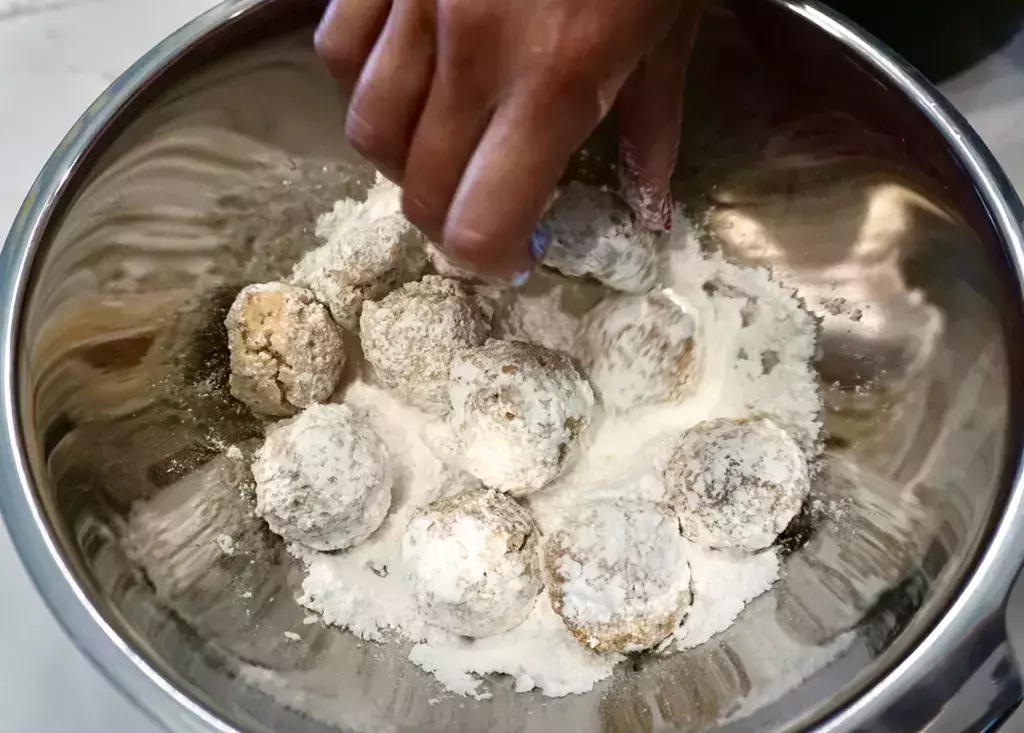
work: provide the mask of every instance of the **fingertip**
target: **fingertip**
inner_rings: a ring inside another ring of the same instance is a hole
[[[542,261],[546,255],[551,245],[551,237],[547,227],[542,224],[538,224],[530,238],[530,254],[534,262],[538,263]]]
[[[455,223],[446,229],[444,239],[444,247],[449,256],[468,265],[484,276],[494,277],[513,282],[518,279],[524,280],[535,266],[536,262],[531,255],[531,245],[527,238],[517,239],[513,242],[495,233],[490,234]]]

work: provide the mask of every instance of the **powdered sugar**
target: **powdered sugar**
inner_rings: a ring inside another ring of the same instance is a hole
[[[491,674],[506,674],[513,678],[517,692],[542,691],[546,696],[556,697],[587,692],[599,682],[611,676],[615,666],[626,657],[615,654],[599,654],[583,648],[567,630],[561,619],[552,609],[549,596],[545,591],[537,600],[534,610],[522,624],[503,634],[473,641],[456,638],[417,644],[410,653],[410,660],[433,674],[451,691],[479,698],[490,698],[490,693],[480,691],[483,676]]]
[[[671,498],[661,477],[682,434],[704,420],[769,415],[813,456],[818,442],[820,402],[811,361],[815,348],[815,324],[790,291],[771,280],[765,271],[741,268],[700,253],[684,219],[679,214],[661,253],[659,305],[669,315],[681,307],[690,319],[691,352],[700,355],[676,404],[649,404],[615,412],[597,409],[587,430],[577,430],[578,459],[546,472],[524,502],[544,538],[556,537],[584,507],[599,501],[628,506],[664,506]],[[588,611],[589,589],[571,585],[584,575],[566,572],[560,602],[550,584],[536,599],[523,622],[506,631],[470,641],[438,627],[424,617],[400,549],[406,529],[431,501],[479,486],[479,482],[442,462],[423,439],[431,419],[380,387],[357,378],[338,397],[365,415],[392,457],[394,478],[391,512],[369,540],[341,554],[322,554],[294,544],[290,550],[307,565],[301,603],[331,624],[345,627],[364,639],[384,642],[396,637],[415,643],[409,657],[454,692],[486,698],[485,675],[510,674],[518,691],[537,689],[550,696],[583,693],[610,676],[621,655],[596,653],[580,644],[555,611],[571,586],[576,610]],[[659,643],[662,652],[699,645],[730,626],[748,602],[768,589],[778,576],[779,562],[773,548],[756,554],[727,554],[688,542],[672,532],[671,514],[659,513],[667,536],[640,559],[658,560],[654,548],[669,545],[679,562],[662,563],[640,588],[642,600],[652,601],[655,578],[669,591],[637,614],[641,625],[662,616],[661,631],[618,647],[629,651]],[[625,368],[614,373],[623,394],[643,395],[650,377]],[[482,440],[474,467],[504,461],[493,439]],[[537,458],[548,431],[515,443],[516,450]],[[620,607],[627,584],[605,584],[607,607]],[[527,397],[550,397],[551,384],[529,386]],[[608,553],[618,546],[620,558],[634,551],[608,537]],[[479,437],[481,423],[469,426],[468,437]],[[456,453],[463,466],[468,451],[460,444]],[[497,367],[523,365],[496,361]],[[688,560],[689,577],[680,572]]]
[[[770,589],[778,576],[780,565],[776,552],[770,551],[744,557],[734,556],[688,543],[687,555],[690,559],[691,575],[691,590],[696,601],[691,607],[683,623],[661,647],[662,652],[692,648],[704,643],[733,624],[748,603]]]

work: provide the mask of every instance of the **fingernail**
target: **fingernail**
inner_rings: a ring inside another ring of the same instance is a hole
[[[533,271],[526,271],[521,273],[514,276],[511,280],[512,285],[515,287],[520,287],[526,283],[529,279]]]
[[[547,253],[551,243],[550,235],[544,226],[538,225],[531,236],[530,247],[530,252],[532,257],[535,262],[540,262]]]

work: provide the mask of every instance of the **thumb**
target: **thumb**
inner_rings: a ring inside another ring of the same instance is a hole
[[[643,227],[658,231],[668,228],[671,222],[670,180],[677,161],[683,110],[683,88],[685,75],[704,4],[702,0],[686,0],[665,38],[646,55],[620,91],[616,107],[619,129],[619,172],[622,195]]]

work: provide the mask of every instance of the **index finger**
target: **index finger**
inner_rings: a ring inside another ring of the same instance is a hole
[[[483,274],[504,278],[514,282],[524,280],[546,251],[546,238],[536,227],[545,207],[572,155],[598,123],[607,109],[597,92],[566,93],[555,90],[543,92],[533,89],[516,93],[498,108],[464,173],[448,213],[444,233],[444,247],[454,257],[474,267]]]

